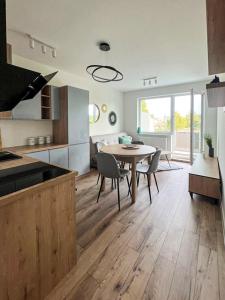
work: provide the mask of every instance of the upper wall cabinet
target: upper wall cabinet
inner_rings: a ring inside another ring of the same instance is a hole
[[[208,57],[209,73],[210,75],[214,74],[223,73],[225,72],[225,0],[206,0],[207,8],[207,22],[208,44]]]
[[[51,86],[47,85],[49,86],[44,87],[41,92],[36,95],[33,99],[29,100],[22,101],[13,109],[12,114],[12,119],[25,120],[41,120],[45,119],[50,120],[55,120],[59,119],[60,115],[59,106],[59,88],[57,87]]]

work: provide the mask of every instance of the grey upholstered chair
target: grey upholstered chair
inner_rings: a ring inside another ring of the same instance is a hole
[[[106,143],[100,142],[96,142],[96,149],[97,153],[99,153],[101,149],[105,144]],[[98,185],[100,177],[100,172],[98,175],[97,182]]]
[[[120,188],[119,190],[120,183],[120,179],[126,177],[127,182],[128,186],[128,194],[132,195],[131,194],[130,187],[128,176],[130,172],[129,170],[119,168],[116,160],[114,156],[110,154],[98,152],[96,155],[97,164],[98,170],[102,177],[101,181],[101,185],[99,191],[97,199],[98,203],[101,192],[103,183],[105,179],[105,178],[109,178],[113,180],[116,180],[117,189],[118,193],[118,201],[119,211],[120,209]]]
[[[157,170],[161,153],[161,150],[156,150],[156,151],[152,157],[151,163],[149,165],[147,164],[138,163],[136,166],[137,178],[137,185],[139,185],[139,181],[140,175],[141,174],[147,175],[148,182],[148,186],[150,201],[151,204],[152,202],[151,193],[150,182],[150,178],[151,174],[153,174],[157,189],[159,193],[159,190],[158,185],[155,173],[157,172]]]

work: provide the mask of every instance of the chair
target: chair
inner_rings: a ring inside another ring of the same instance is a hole
[[[158,185],[155,173],[157,172],[157,170],[161,153],[161,150],[156,150],[156,151],[152,157],[151,162],[149,165],[147,164],[138,163],[136,166],[137,178],[137,186],[139,185],[139,181],[140,175],[141,174],[147,175],[148,185],[149,195],[150,199],[150,203],[152,203],[151,193],[150,182],[150,178],[151,174],[153,174],[157,189],[158,193],[159,191]]]
[[[120,183],[120,179],[126,177],[127,182],[128,186],[128,194],[132,195],[131,194],[130,187],[128,176],[130,172],[129,170],[119,168],[116,160],[114,156],[110,154],[98,152],[96,155],[97,164],[98,170],[102,177],[101,181],[101,185],[99,191],[97,199],[98,203],[99,199],[105,178],[109,178],[113,180],[116,180],[117,189],[118,193],[118,200],[119,212],[120,210],[120,188],[119,190]]]
[[[96,147],[97,153],[99,153],[102,147],[106,145],[105,143],[101,142],[96,142]],[[100,177],[100,172],[98,175],[97,182],[98,185]]]

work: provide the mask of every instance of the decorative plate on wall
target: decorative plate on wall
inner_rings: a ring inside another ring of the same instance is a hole
[[[117,122],[117,116],[115,112],[113,111],[112,110],[109,114],[108,118],[110,125],[114,126]]]
[[[107,112],[107,108],[108,109],[106,104],[103,104],[101,107],[102,112],[105,113]]]

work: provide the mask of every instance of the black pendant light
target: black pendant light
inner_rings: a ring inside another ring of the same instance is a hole
[[[95,81],[103,83],[118,81],[124,80],[123,79],[123,74],[112,66],[102,65],[89,65],[86,69],[86,70],[92,77]],[[99,49],[102,51],[106,52],[110,51],[110,46],[108,43],[104,42],[103,42],[99,44]],[[97,75],[101,70],[105,71],[110,71],[112,74],[112,76],[107,78],[108,77],[105,77]]]

